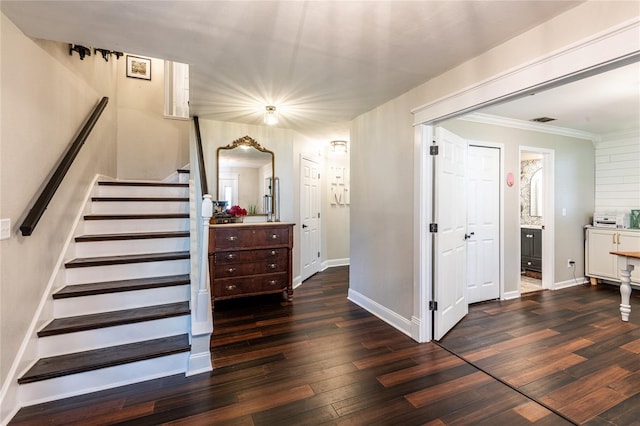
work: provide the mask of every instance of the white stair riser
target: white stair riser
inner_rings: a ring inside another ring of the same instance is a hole
[[[181,259],[179,260],[135,263],[131,264],[113,265],[88,267],[74,268],[68,268],[65,272],[65,283],[69,285],[96,282],[153,277],[169,275],[189,274],[190,270],[189,259]]]
[[[131,343],[187,333],[189,329],[190,319],[189,314],[177,317],[155,320],[85,331],[45,337],[38,339],[38,356],[41,358],[60,355],[68,353],[78,352]]]
[[[53,379],[21,385],[20,390],[20,400],[22,406],[44,402],[121,386],[176,374],[185,373],[187,367],[189,352],[185,352],[163,357],[96,370],[84,373],[75,374]]]
[[[180,286],[175,286],[115,293],[86,296],[54,300],[54,318],[60,318],[135,308],[140,307],[172,303],[186,301],[190,299],[190,285],[182,285]]]
[[[93,201],[91,204],[92,214],[147,214],[178,213],[189,213],[189,203],[182,201],[166,201],[162,202],[156,201]]]
[[[75,249],[76,257],[96,257],[103,256],[154,253],[185,251],[189,250],[189,237],[181,238],[162,238],[142,239],[103,241],[79,242],[75,244]]]
[[[105,197],[176,197],[189,197],[189,188],[187,187],[145,186],[125,186],[99,185],[96,196]]]
[[[188,183],[190,178],[190,174],[188,173],[178,173],[178,182],[181,183]]]
[[[121,233],[144,232],[186,231],[189,231],[189,218],[182,219],[140,219],[108,220],[88,220],[84,221],[84,234],[104,234]]]

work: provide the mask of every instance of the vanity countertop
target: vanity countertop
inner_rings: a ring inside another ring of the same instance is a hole
[[[519,227],[521,227],[521,229],[541,229],[544,227],[541,225],[527,225],[523,224]]]

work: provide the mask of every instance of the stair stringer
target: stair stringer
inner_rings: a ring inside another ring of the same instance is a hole
[[[81,226],[82,216],[88,213],[91,196],[96,192],[98,180],[113,180],[108,177],[96,174],[85,190],[82,207],[77,213],[74,219],[73,224],[66,238],[62,249],[53,269],[47,285],[42,295],[34,316],[26,333],[0,392],[0,424],[7,424],[10,420],[24,404],[20,388],[17,382],[18,379],[28,367],[38,359],[38,340],[37,331],[48,322],[54,318],[53,293],[64,285],[64,277],[65,271],[64,264],[74,251],[74,237]]]
[[[67,236],[46,288],[42,295],[36,312],[0,393],[2,404],[0,415],[0,423],[5,424],[14,416],[21,407],[71,396],[79,395],[174,374],[187,373],[190,353],[177,354],[165,359],[159,358],[146,360],[135,364],[139,367],[128,366],[120,369],[126,371],[120,374],[116,373],[117,367],[110,369],[114,372],[113,380],[107,382],[96,379],[101,374],[93,372],[87,375],[87,380],[76,377],[59,380],[65,384],[63,393],[52,389],[56,395],[52,397],[50,391],[41,392],[32,385],[18,384],[17,380],[42,356],[37,332],[46,324],[56,317],[53,294],[68,284],[66,275],[68,271],[64,264],[75,256],[76,244],[74,237],[84,233],[84,215],[91,214],[91,197],[98,195],[98,181],[116,181],[106,176],[96,175],[85,191],[82,207],[77,213],[72,226]],[[209,342],[210,332],[206,344],[206,356],[201,353],[194,358],[199,360],[199,365],[206,364],[205,357],[210,361]],[[189,319],[184,326],[184,332],[190,333]],[[207,371],[205,365],[198,372]],[[43,388],[52,387],[47,383]],[[76,387],[68,390],[67,386]]]

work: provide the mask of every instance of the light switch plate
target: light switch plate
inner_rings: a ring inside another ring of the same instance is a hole
[[[9,239],[11,234],[11,220],[9,219],[0,219],[0,240],[2,240]]]

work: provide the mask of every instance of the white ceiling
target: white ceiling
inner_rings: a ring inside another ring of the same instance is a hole
[[[577,1],[190,1],[1,1],[2,11],[28,36],[183,62],[191,65],[190,96],[191,113],[201,117],[260,125],[265,105],[276,104],[280,117],[279,127],[292,128],[308,135],[330,139],[348,138],[348,122],[357,116],[553,17],[577,5]],[[569,123],[590,122],[594,127],[596,114],[579,112]],[[539,107],[533,115],[562,115],[558,110]],[[574,102],[574,108],[589,102]],[[521,112],[528,119],[532,113]],[[576,99],[572,94],[564,99]],[[541,94],[530,98],[542,99]]]
[[[547,117],[556,119],[542,125],[582,131],[598,136],[613,134],[640,128],[640,62],[628,65],[542,92],[498,105],[482,109],[482,113],[519,120],[529,121],[535,118]]]

